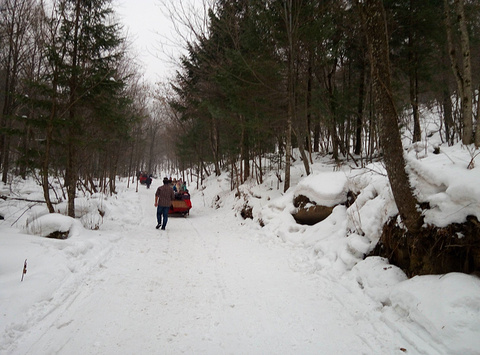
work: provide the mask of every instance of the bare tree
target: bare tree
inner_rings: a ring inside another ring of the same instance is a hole
[[[285,23],[286,33],[288,43],[287,46],[287,90],[288,102],[287,125],[285,132],[286,138],[285,155],[285,174],[284,191],[288,190],[290,186],[291,180],[290,172],[291,168],[292,136],[292,124],[296,121],[295,78],[294,66],[296,45],[297,46],[299,21],[298,14],[298,7],[297,0],[283,0],[283,19]]]
[[[2,10],[0,13],[0,34],[4,38],[0,54],[0,70],[4,79],[0,81],[2,97],[0,97],[2,110],[0,113],[0,164],[3,171],[2,176],[2,180],[5,184],[10,166],[10,151],[11,137],[7,132],[13,128],[14,120],[14,116],[17,112],[19,104],[18,100],[16,96],[19,83],[20,70],[25,61],[28,54],[28,47],[24,45],[30,29],[34,6],[34,0],[5,0],[2,4]]]
[[[174,33],[158,33],[157,50],[165,55],[171,63],[178,65],[178,48],[188,52],[189,45],[202,38],[208,37],[209,18],[208,15],[209,11],[214,11],[217,0],[178,0],[174,1],[168,0],[157,0],[161,12],[169,19]]]
[[[472,79],[471,67],[470,46],[464,8],[464,0],[454,0],[456,16],[460,33],[460,46],[461,48],[460,63],[458,62],[453,35],[450,4],[450,0],[444,0],[445,26],[446,26],[448,50],[452,69],[457,82],[457,88],[461,99],[463,122],[463,127],[462,142],[465,144],[471,144],[473,141],[473,102]],[[477,129],[476,139],[475,141],[477,148],[480,144],[480,134]]]

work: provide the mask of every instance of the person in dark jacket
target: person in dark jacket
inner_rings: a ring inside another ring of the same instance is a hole
[[[159,186],[155,194],[155,207],[157,207],[157,224],[156,229],[159,229],[161,227],[162,230],[165,230],[168,219],[168,212],[173,200],[175,199],[175,193],[170,185],[170,181],[165,177],[163,180],[163,186]],[[161,222],[163,217],[163,223]]]

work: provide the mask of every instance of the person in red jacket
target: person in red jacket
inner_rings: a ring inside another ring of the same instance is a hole
[[[162,230],[165,230],[168,219],[169,210],[173,200],[175,199],[175,193],[170,185],[170,181],[165,177],[163,180],[163,186],[158,187],[155,194],[155,207],[157,207],[157,224],[156,229],[159,229],[161,227]],[[163,223],[161,222],[163,218]]]

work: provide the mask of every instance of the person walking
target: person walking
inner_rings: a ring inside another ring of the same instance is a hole
[[[151,174],[147,177],[146,181],[146,185],[147,189],[149,189],[152,182],[152,176]]]
[[[159,229],[161,227],[162,230],[165,230],[168,219],[168,213],[172,202],[175,198],[175,193],[170,185],[170,181],[165,177],[163,180],[163,186],[158,187],[155,194],[155,207],[157,207],[157,224],[156,229]],[[163,223],[161,222],[163,218]]]

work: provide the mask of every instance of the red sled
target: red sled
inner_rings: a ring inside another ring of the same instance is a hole
[[[169,211],[169,215],[182,215],[184,216],[189,215],[189,212],[192,207],[190,196],[187,192],[182,192],[184,193],[176,193],[175,195],[175,199],[170,207]]]
[[[145,184],[148,177],[146,174],[142,174],[141,176],[140,174],[139,180],[140,184],[143,184],[141,185]]]

